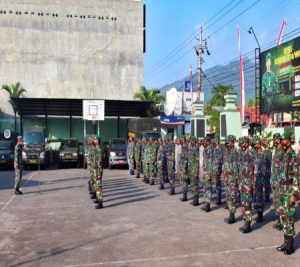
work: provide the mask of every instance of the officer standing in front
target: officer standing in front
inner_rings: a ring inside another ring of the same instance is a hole
[[[19,190],[22,177],[22,156],[23,142],[23,138],[22,136],[18,136],[17,139],[17,143],[15,147],[14,154],[14,160],[15,178],[15,182],[14,187],[15,191],[15,195],[20,195],[24,194]]]

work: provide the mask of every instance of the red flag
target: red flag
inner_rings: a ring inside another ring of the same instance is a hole
[[[238,46],[240,57],[240,105],[241,109],[240,111],[241,121],[241,125],[244,121],[245,109],[245,97],[244,80],[243,63],[241,51],[240,42],[240,29],[238,25],[237,24],[238,42]]]
[[[286,24],[285,18],[282,23],[282,24],[278,38],[277,42],[277,46],[281,44],[282,37],[284,28],[285,28]]]

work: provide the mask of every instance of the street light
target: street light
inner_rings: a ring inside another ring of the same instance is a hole
[[[257,44],[260,50],[260,45],[257,38],[255,33],[252,27],[250,27],[248,31],[249,34],[253,34],[257,43]]]

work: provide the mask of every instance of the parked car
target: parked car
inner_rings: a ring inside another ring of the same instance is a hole
[[[108,162],[110,170],[113,166],[115,166],[119,165],[123,166],[128,164],[127,159],[126,153],[127,147],[126,139],[124,138],[115,138],[110,140],[108,150]]]
[[[6,167],[13,168],[14,164],[14,141],[10,140],[1,140],[0,143],[0,167]]]
[[[63,165],[70,164],[76,165],[77,168],[81,167],[80,166],[80,154],[79,143],[77,139],[63,139],[61,142],[60,148],[59,151],[59,162],[58,167],[62,167]]]

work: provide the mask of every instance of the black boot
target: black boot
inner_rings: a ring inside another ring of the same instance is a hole
[[[204,205],[201,209],[205,211],[206,212],[210,212],[211,211],[210,204],[211,203],[206,203],[205,206]]]
[[[256,219],[255,217],[255,221],[258,223],[260,223],[264,221],[263,214],[263,212],[258,212],[257,217]]]
[[[130,170],[130,174],[133,175],[134,175],[134,170]]]
[[[286,237],[286,244],[284,252],[286,255],[290,255],[290,254],[294,253],[293,238],[293,236],[290,236]]]
[[[277,223],[273,224],[273,228],[279,230],[280,232],[283,228],[280,221],[280,220],[279,216],[277,219]]]
[[[161,183],[159,189],[160,190],[164,190],[164,185],[165,184]]]
[[[98,203],[98,199],[97,198],[92,201],[96,204]]]
[[[21,195],[23,194],[19,189],[18,187],[16,190],[20,196]]]
[[[179,199],[184,202],[188,200],[187,197],[187,193],[183,193],[183,196]]]
[[[155,183],[153,179],[151,179],[150,183],[151,187],[153,185],[155,185]]]
[[[15,189],[14,194],[16,195],[20,195],[17,189]]]
[[[140,173],[137,173],[136,177],[134,178],[140,178]]]
[[[221,199],[221,195],[219,194],[218,193],[218,197],[215,203],[217,205],[222,205]]]
[[[230,213],[229,217],[224,219],[224,220],[227,224],[231,224],[235,223],[235,215],[232,213]]]
[[[98,200],[98,203],[95,208],[98,209],[102,209],[103,208],[103,204],[101,199],[99,202]]]
[[[241,228],[240,229],[241,232],[244,233],[248,233],[252,231],[251,228],[251,223],[249,222],[245,222],[244,226]]]
[[[171,195],[175,195],[175,189],[173,188],[171,188],[168,194]]]
[[[146,184],[149,184],[149,178],[146,178],[145,181]]]
[[[96,197],[96,193],[95,192],[91,192],[90,198],[93,199],[97,198]]]
[[[192,203],[191,201],[190,204],[190,205],[194,206],[198,206],[199,204],[199,200],[198,196],[194,196],[193,199]]]
[[[285,251],[286,247],[287,239],[284,235],[284,242],[281,246],[277,247],[277,251],[281,252]]]

